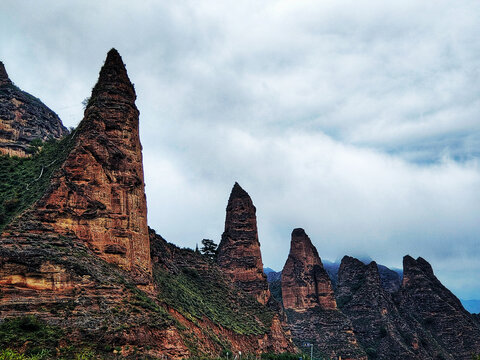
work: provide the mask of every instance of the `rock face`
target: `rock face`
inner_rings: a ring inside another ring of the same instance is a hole
[[[358,343],[351,323],[338,309],[329,277],[323,266],[317,251],[304,230],[299,228],[293,230],[292,235],[290,252],[281,276],[281,295],[294,341],[301,347],[302,342],[309,341],[313,342],[315,347],[315,357],[342,357],[342,359],[366,359],[366,354]]]
[[[290,253],[282,272],[282,298],[285,309],[292,309],[299,312],[304,311],[309,308],[318,307],[325,310],[334,310],[337,308],[333,290],[328,275],[324,269],[316,248],[312,244],[310,239],[302,228],[292,230]]]
[[[68,131],[63,125],[58,116],[38,99],[16,87],[8,76],[4,64],[0,61],[0,154],[6,154],[20,156],[29,156],[32,152],[29,145],[33,139],[40,139],[44,141],[51,139],[58,139],[68,134]]]
[[[135,105],[136,95],[118,51],[112,49],[108,54],[85,112],[85,116],[73,136],[73,147],[62,166],[53,176],[49,190],[23,217],[31,219],[58,234],[73,234],[79,239],[84,241],[91,250],[107,261],[137,274],[139,281],[145,281],[151,273],[150,247],[148,233],[146,199],[145,195],[141,147],[138,130],[139,113]]]
[[[435,276],[429,263],[420,257],[416,260],[409,256],[405,256],[403,261],[404,275],[400,296],[399,308],[402,314],[410,323],[412,327],[422,327],[431,340],[448,353],[452,359],[471,359],[472,354],[480,354],[480,327],[475,318],[464,309],[459,300],[446,288],[440,282]]]
[[[256,209],[250,197],[246,191],[242,189],[238,183],[235,183],[230,195],[226,211],[225,230],[218,248],[217,263],[226,275],[229,276],[238,287],[254,296],[261,304],[266,304],[270,297],[266,276],[263,271],[263,266],[258,237],[256,217]]]
[[[429,359],[435,352],[420,345],[422,337],[414,331],[400,315],[389,292],[383,289],[377,264],[373,262],[367,265],[358,260],[351,257],[345,256],[342,260],[338,275],[338,282],[336,292],[338,305],[341,310],[352,322],[358,340],[371,358],[386,359]]]

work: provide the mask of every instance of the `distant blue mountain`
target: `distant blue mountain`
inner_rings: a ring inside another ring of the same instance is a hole
[[[277,272],[274,270],[268,267],[267,267],[263,270],[267,277],[267,281],[270,283],[281,279],[281,272]]]
[[[267,267],[263,269],[264,273],[267,275],[270,273],[275,272],[276,272],[276,271],[268,267]]]
[[[460,299],[461,302],[465,309],[471,313],[476,313],[474,314],[480,313],[480,300],[476,299],[468,300],[464,300]]]

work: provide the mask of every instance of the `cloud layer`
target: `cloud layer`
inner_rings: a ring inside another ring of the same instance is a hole
[[[476,1],[332,1],[201,1],[164,2],[146,1],[140,5],[125,1],[102,1],[42,2],[5,0],[0,5],[0,55],[13,81],[57,111],[67,126],[75,126],[82,119],[82,100],[89,96],[107,51],[113,46],[119,50],[136,87],[140,112],[150,225],[174,244],[193,247],[205,237],[219,241],[223,226],[225,207],[233,181],[237,181],[252,195],[257,211],[264,264],[280,270],[288,254],[290,233],[293,227],[304,227],[323,257],[333,260],[344,255],[368,255],[386,265],[400,267],[402,255],[409,254],[429,259],[441,280],[463,298],[480,297],[479,263],[480,205],[479,185],[480,113],[480,7]]]

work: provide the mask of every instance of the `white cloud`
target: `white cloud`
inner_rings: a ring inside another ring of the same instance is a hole
[[[468,279],[479,273],[469,265],[478,254],[479,172],[478,162],[480,139],[480,71],[480,7],[476,0],[405,1],[387,2],[378,0],[274,1],[189,1],[162,3],[151,1],[135,4],[125,1],[71,1],[67,3],[5,0],[0,3],[0,60],[4,61],[13,81],[58,112],[67,126],[75,126],[82,117],[81,101],[90,94],[107,51],[113,46],[119,50],[136,87],[140,112],[150,222],[157,231],[173,242],[192,247],[205,236],[218,240],[223,229],[224,211],[231,186],[237,180],[250,193],[258,209],[259,226],[265,263],[279,269],[287,255],[291,228],[303,225],[323,256],[332,259],[346,254],[366,254],[388,265],[399,266],[405,252],[431,260],[451,288],[466,293],[465,286],[452,280],[460,274]],[[480,297],[480,285],[472,285]]]

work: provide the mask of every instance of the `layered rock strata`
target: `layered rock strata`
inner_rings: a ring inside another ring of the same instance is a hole
[[[304,230],[299,228],[293,230],[292,235],[290,252],[281,276],[281,292],[284,306],[293,338],[301,348],[304,341],[314,343],[316,357],[342,357],[342,359],[366,359],[366,354],[358,343],[351,323],[338,309],[329,277],[323,266],[317,251]]]
[[[223,271],[238,287],[254,296],[261,304],[266,304],[270,297],[266,276],[263,271],[263,266],[257,229],[256,213],[256,209],[250,197],[246,191],[242,189],[238,183],[234,183],[228,202],[226,210],[225,230],[218,248],[217,257],[217,263]]]
[[[404,275],[400,295],[399,311],[410,322],[411,326],[424,329],[426,334],[450,355],[452,359],[471,359],[472,354],[480,354],[480,326],[474,317],[464,309],[460,301],[447,288],[442,285],[435,275],[430,264],[421,257],[414,259],[408,255],[403,258]]]
[[[291,240],[291,245],[289,255],[282,272],[282,298],[285,309],[292,309],[298,312],[304,311],[310,308],[319,307],[324,310],[335,310],[337,306],[329,277],[323,266],[317,251],[310,239],[303,229],[293,229]]]
[[[373,262],[367,265],[352,257],[346,256],[342,259],[338,274],[338,281],[336,291],[338,305],[341,310],[351,321],[354,327],[356,336],[362,346],[366,351],[370,358],[385,359],[431,359],[433,354],[442,354],[442,350],[431,346],[420,345],[425,338],[424,334],[419,334],[402,318],[397,309],[390,293],[383,289],[377,264]]]
[[[4,64],[0,61],[0,154],[5,154],[19,156],[23,157],[32,154],[33,150],[30,144],[33,140],[38,139],[42,141],[46,141],[50,139],[59,139],[68,134],[68,131],[63,125],[57,114],[50,109],[38,99],[16,87],[10,79],[5,68]]]
[[[97,83],[94,88],[83,119],[73,135],[72,149],[58,171],[54,172],[48,192],[15,222],[3,232],[7,235],[19,230],[24,235],[29,232],[40,233],[48,230],[55,234],[72,235],[81,240],[96,254],[107,261],[136,274],[141,282],[147,281],[151,270],[150,250],[147,221],[147,212],[142,160],[142,149],[139,138],[139,112],[135,105],[136,95],[121,58],[116,50],[112,49],[108,54]],[[30,222],[31,229],[25,229]]]

